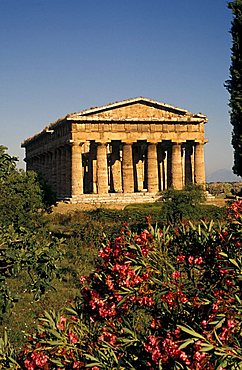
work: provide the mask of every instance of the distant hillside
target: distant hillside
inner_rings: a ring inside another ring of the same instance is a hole
[[[242,180],[242,178],[237,176],[233,174],[232,170],[226,169],[220,169],[207,176],[206,181],[209,182],[241,182]]]

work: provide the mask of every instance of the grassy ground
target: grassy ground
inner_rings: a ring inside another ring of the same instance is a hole
[[[95,205],[86,203],[82,204],[70,204],[62,202],[58,202],[56,206],[53,206],[52,211],[54,213],[59,213],[63,214],[71,212],[80,211],[86,211],[98,209],[99,207]],[[160,203],[156,202],[158,203],[146,203],[126,205],[117,203],[113,204],[105,204],[101,207],[103,208],[112,210],[113,209],[120,210],[133,208],[132,209],[138,208],[139,210],[141,207],[144,209],[160,208]],[[223,197],[225,196],[220,196],[222,197],[216,197],[213,199],[209,200],[204,203],[207,205],[215,205],[219,207],[221,207],[225,206],[228,202],[229,201]]]

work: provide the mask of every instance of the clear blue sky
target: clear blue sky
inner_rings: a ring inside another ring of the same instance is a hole
[[[11,154],[16,155],[22,160],[25,151],[20,148],[20,143],[26,138],[41,130],[44,126],[65,114],[123,99],[142,96],[187,109],[194,113],[201,112],[208,115],[209,122],[206,126],[206,136],[210,141],[205,147],[207,176],[219,169],[231,169],[233,160],[231,141],[231,130],[228,111],[228,94],[223,85],[229,74],[231,38],[230,31],[231,14],[225,0],[98,0],[0,0],[0,134],[0,143],[8,147]]]

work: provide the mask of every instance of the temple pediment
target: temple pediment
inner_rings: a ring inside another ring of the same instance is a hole
[[[107,136],[107,140],[120,140],[126,135],[125,139],[130,139],[131,135],[135,135],[134,139],[147,140],[147,134],[151,132],[154,138],[155,132],[158,140],[162,134],[163,139],[168,140],[172,140],[178,135],[180,140],[198,140],[198,133],[204,134],[204,125],[207,121],[206,115],[192,113],[187,110],[180,108],[161,102],[142,97],[138,97],[109,104],[103,106],[86,109],[79,112],[68,114],[45,127],[41,132],[25,140],[22,146],[24,147],[38,138],[42,137],[59,138],[67,134],[67,141],[75,134],[79,131],[80,140],[87,140],[91,131],[94,136],[93,140],[98,140]],[[72,126],[74,131],[69,131]],[[185,138],[180,138],[182,134]]]
[[[188,111],[183,109],[179,108],[160,102],[140,97],[119,102],[107,105],[101,107],[93,108],[79,112],[80,113],[71,114],[67,119],[82,120],[89,120],[122,121],[169,121],[190,120],[203,117],[205,116],[201,115],[195,115]]]

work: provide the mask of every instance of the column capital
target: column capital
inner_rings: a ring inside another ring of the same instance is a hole
[[[106,145],[106,146],[111,143],[111,141],[107,141],[106,139],[105,141],[100,139],[99,140],[95,140],[95,143],[98,145]]]
[[[184,141],[182,140],[171,140],[171,143],[174,145],[180,145],[184,143]]]
[[[202,145],[206,145],[204,144],[208,143],[208,139],[203,139],[205,140],[200,141],[202,140],[194,140],[194,144],[196,145],[200,145],[198,144]]]
[[[68,144],[69,143],[72,147],[82,147],[82,146],[85,142],[86,141],[78,142],[80,141],[69,140]]]
[[[127,145],[133,145],[135,142],[132,140],[127,140],[129,139],[125,140],[122,140],[121,143]]]
[[[147,142],[148,145],[153,145],[151,144],[156,145],[160,142],[159,141],[151,139],[148,139]]]

